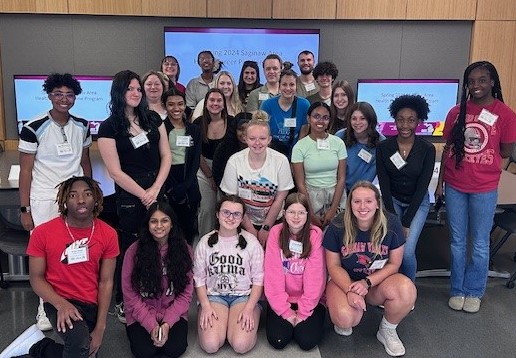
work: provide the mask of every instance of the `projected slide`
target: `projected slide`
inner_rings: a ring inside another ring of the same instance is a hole
[[[295,66],[295,70],[299,73],[297,66],[297,54],[305,49],[313,52],[316,62],[318,58],[319,44],[319,30],[275,29],[248,29],[226,28],[180,28],[166,27],[164,36],[165,42],[165,54],[174,56],[178,59],[181,69],[179,82],[186,84],[190,79],[200,75],[200,69],[197,63],[197,56],[200,51],[211,50],[215,57],[225,63],[223,69],[232,73],[237,82],[243,61],[250,60],[256,61],[260,66],[261,83],[265,82],[262,66],[263,59],[270,53],[276,53],[285,61],[291,61]]]
[[[457,104],[457,98],[459,85],[459,81],[454,79],[437,80],[433,79],[415,80],[365,80],[359,79],[357,89],[357,101],[362,101],[369,102],[374,108],[378,118],[380,132],[387,136],[397,135],[397,131],[394,121],[390,116],[388,108],[392,101],[397,97],[404,94],[417,94],[422,96],[427,100],[430,109],[429,118],[417,127],[417,135],[442,136],[442,132],[447,113],[451,108]]]
[[[112,78],[108,76],[73,76],[81,83],[82,93],[76,97],[75,105],[71,108],[70,113],[78,117],[84,118],[90,122],[90,129],[92,134],[96,135],[101,122],[109,116],[109,110],[108,106],[110,99],[110,93]],[[19,133],[24,123],[28,121],[45,115],[51,108],[51,104],[47,94],[43,91],[42,86],[47,76],[45,75],[14,75],[15,98],[18,127]]]

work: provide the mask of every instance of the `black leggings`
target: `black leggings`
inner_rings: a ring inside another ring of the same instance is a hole
[[[307,319],[293,327],[291,323],[276,314],[271,307],[268,306],[266,324],[266,333],[268,341],[275,349],[283,349],[292,339],[296,341],[302,350],[310,350],[319,344],[322,338],[324,322],[326,310],[324,306],[319,303],[315,308],[311,316],[307,317]],[[291,304],[292,310],[297,310],[297,304]]]
[[[181,356],[185,352],[188,345],[187,341],[188,325],[186,319],[180,318],[181,319],[170,328],[167,342],[161,347],[154,346],[149,332],[137,322],[134,323],[126,327],[126,332],[129,339],[131,351],[136,358],[144,358],[163,357],[172,358]]]

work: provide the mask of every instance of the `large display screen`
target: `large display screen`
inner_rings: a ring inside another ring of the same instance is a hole
[[[109,116],[110,88],[111,90],[112,77],[106,76],[89,76],[77,75],[73,77],[80,82],[82,93],[76,97],[74,106],[70,109],[70,113],[77,117],[85,119],[89,121],[92,135],[96,135],[101,122]],[[14,75],[14,82],[16,110],[18,129],[19,133],[24,123],[33,119],[44,116],[51,108],[51,104],[47,94],[42,87],[47,75]]]
[[[392,136],[397,134],[394,119],[390,116],[388,108],[391,103],[396,97],[406,94],[417,94],[422,96],[427,100],[430,110],[428,119],[419,125],[416,131],[417,135],[441,136],[448,111],[457,104],[459,84],[459,79],[359,79],[357,85],[357,101],[362,101],[369,102],[373,107],[377,115],[379,124],[379,131],[386,136]]]
[[[237,82],[243,62],[250,60],[257,62],[260,69],[261,83],[266,83],[262,67],[263,60],[269,54],[274,53],[280,56],[283,61],[290,61],[295,65],[294,69],[299,73],[297,66],[297,56],[301,51],[308,50],[314,53],[315,62],[318,60],[319,46],[319,30],[313,29],[254,29],[232,28],[185,28],[165,27],[164,31],[165,49],[165,55],[172,55],[177,58],[181,68],[179,82],[186,84],[191,79],[199,76],[201,71],[197,63],[198,53],[204,50],[209,50],[213,53],[215,58],[224,62],[222,69],[231,72]]]

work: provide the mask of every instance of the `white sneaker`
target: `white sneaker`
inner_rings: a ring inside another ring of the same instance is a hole
[[[0,358],[10,358],[16,356],[25,355],[29,353],[29,350],[32,346],[34,344],[46,337],[41,330],[40,331],[34,323],[20,335],[5,349],[0,353]]]
[[[399,338],[397,334],[396,329],[388,329],[380,327],[377,333],[377,339],[383,344],[386,351],[390,356],[403,356],[405,353],[405,348],[402,342]]]
[[[42,305],[41,301],[38,307],[38,312],[36,316],[36,324],[38,329],[42,331],[48,331],[52,330],[52,326],[44,310],[43,303]]]
[[[349,336],[351,335],[353,331],[351,327],[349,328],[343,328],[339,327],[336,325],[334,325],[334,330],[338,335],[345,336]]]

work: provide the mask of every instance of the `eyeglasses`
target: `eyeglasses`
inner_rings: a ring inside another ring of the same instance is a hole
[[[302,211],[289,210],[285,211],[285,214],[289,216],[297,216],[302,217],[307,215],[309,213],[306,211]]]
[[[330,116],[326,115],[321,115],[317,113],[313,114],[312,113],[311,117],[318,121],[320,120],[323,121],[328,121],[330,120]]]
[[[231,216],[236,220],[238,220],[242,218],[243,214],[242,212],[232,212],[226,209],[219,210],[223,217],[228,218]]]
[[[66,97],[66,99],[71,100],[75,99],[76,96],[75,93],[70,93],[56,92],[52,92],[51,94],[55,99],[60,100],[61,100]]]
[[[178,66],[178,63],[174,62],[172,62],[166,61],[168,62],[164,62],[163,65],[164,66],[169,66],[173,67]]]

